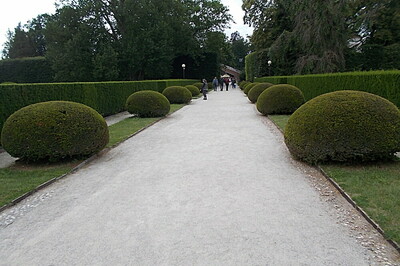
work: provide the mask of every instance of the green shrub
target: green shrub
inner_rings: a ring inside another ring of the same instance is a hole
[[[250,89],[247,95],[249,99],[252,103],[256,103],[259,96],[262,92],[273,85],[272,83],[260,83],[254,86],[254,87]]]
[[[203,83],[201,82],[197,82],[191,85],[196,86],[200,91],[203,85]]]
[[[197,89],[199,88],[193,85],[186,85],[185,87],[191,92],[193,97],[196,96],[198,96],[200,93],[200,89]]]
[[[99,151],[105,147],[109,139],[108,127],[103,117],[90,107],[78,103],[61,101],[51,101],[30,105],[19,110],[10,116],[6,121],[2,130],[1,141],[3,147],[11,156],[30,161],[46,160],[53,161],[57,161],[66,158],[78,157],[91,155]]]
[[[275,84],[284,83],[290,84],[295,86],[302,90],[306,100],[309,100],[320,95],[330,92],[341,90],[350,90],[363,91],[375,94],[385,98],[396,104],[400,109],[400,70],[392,70],[390,71],[375,71],[355,72],[320,74],[296,76],[266,77],[256,79],[257,82],[270,82]]]
[[[141,91],[134,93],[127,98],[126,105],[126,109],[129,113],[138,115],[140,117],[159,117],[164,116],[168,114],[170,110],[170,104],[167,98],[163,94],[153,91],[147,90],[145,91]]]
[[[393,103],[379,96],[359,91],[338,91],[319,96],[311,100],[299,108],[290,118],[285,129],[285,142],[292,155],[301,160],[312,163],[327,161],[370,161],[388,158],[400,150],[400,111]]]
[[[251,89],[256,85],[260,83],[256,82],[254,83],[250,83],[246,85],[243,91],[243,92],[247,95],[250,90]]]
[[[259,112],[265,115],[274,114],[291,114],[301,106],[304,102],[304,95],[299,89],[294,86],[287,84],[280,84],[278,85],[274,85],[268,88],[261,93],[258,98],[257,103],[257,108]]]
[[[51,67],[50,62],[44,57],[31,57],[27,58],[11,59],[0,60],[0,83],[8,81],[20,83],[46,83],[54,81],[54,72]]]
[[[126,81],[110,82],[91,82],[32,84],[20,84],[0,85],[0,101],[7,104],[0,104],[0,131],[6,119],[11,115],[11,114],[20,109],[31,104],[42,102],[59,100],[76,102],[84,104],[91,107],[104,116],[114,114],[123,111],[125,107],[126,100],[132,93],[143,90],[151,90],[161,92],[167,87],[177,85],[182,86],[192,84],[195,80],[173,80]]]
[[[169,86],[171,87],[167,87],[163,92],[163,95],[167,97],[167,98],[171,104],[185,104],[190,102],[192,98],[192,94],[187,88],[180,86]]]
[[[251,82],[245,81],[243,81],[239,83],[239,86],[241,90],[244,90],[245,86]]]

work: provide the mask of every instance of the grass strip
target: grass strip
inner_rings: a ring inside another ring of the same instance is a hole
[[[82,161],[67,162],[63,162],[55,164],[28,164],[21,162],[19,162],[8,168],[0,168],[0,207],[10,203],[15,199],[33,190],[42,184],[52,179],[60,176],[69,172],[80,163],[83,162]],[[131,118],[127,118],[109,127],[110,136],[110,140],[107,147],[110,147],[125,140],[138,131],[163,118],[141,118],[133,117]],[[170,114],[186,105],[181,104],[172,104],[171,107]]]
[[[385,237],[400,243],[400,160],[391,162],[363,164],[357,165],[347,165],[336,163],[324,164],[320,167],[347,192],[351,197],[385,232]],[[274,115],[270,115],[269,118],[280,127],[283,131],[290,116]]]

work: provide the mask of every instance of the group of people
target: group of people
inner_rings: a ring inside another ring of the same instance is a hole
[[[230,83],[232,86],[232,88],[236,88],[236,81],[235,77],[222,77],[219,79],[216,77],[213,78],[212,84],[214,91],[217,91],[219,87],[222,92],[225,84],[226,91],[228,91],[229,85]],[[208,84],[206,79],[203,79],[202,82],[203,83],[201,91],[202,91],[204,98],[203,96],[203,100],[207,100]]]

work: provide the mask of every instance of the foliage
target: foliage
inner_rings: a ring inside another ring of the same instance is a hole
[[[245,66],[246,80],[250,82],[253,82],[254,80],[258,75],[259,63],[256,52],[255,52],[248,54],[245,58]]]
[[[250,83],[246,85],[243,91],[246,95],[247,95],[250,90],[255,86],[260,83],[258,82],[253,82],[255,83]]]
[[[259,83],[249,90],[247,95],[249,99],[252,103],[256,103],[259,96],[262,92],[271,86],[273,86],[273,84],[271,83]]]
[[[395,152],[400,151],[400,111],[394,104],[383,98],[369,93],[357,91],[338,91],[319,96],[311,100],[298,109],[290,118],[285,130],[285,142],[293,156],[301,160],[311,163],[327,161],[370,161],[391,158]]]
[[[48,61],[43,57],[33,57],[29,58],[13,59],[0,60],[0,83],[6,82],[27,83],[39,83],[53,82],[53,77],[54,73]]]
[[[272,69],[275,75],[283,75],[321,73],[325,73],[354,70],[389,69],[400,68],[397,58],[396,45],[400,45],[400,3],[395,0],[388,0],[378,1],[374,0],[336,1],[297,0],[293,1],[283,0],[244,0],[243,5],[246,23],[255,27],[251,42],[256,52],[267,51],[268,60],[273,62]],[[246,77],[251,79],[255,76],[266,75],[266,60],[259,59],[249,63],[256,63],[254,71]]]
[[[229,65],[239,70],[244,71],[245,69],[245,58],[248,53],[249,55],[250,49],[250,44],[247,40],[242,37],[238,31],[237,31],[233,33],[232,32],[230,40],[232,55],[232,59],[230,63],[229,61]]]
[[[276,114],[288,114],[292,113],[298,109],[304,102],[304,96],[302,92],[297,87],[287,84],[280,84],[278,85],[274,85],[269,87],[260,94],[257,101],[257,110],[261,113],[265,115]]]
[[[256,79],[259,82],[270,82],[275,84],[286,83],[296,86],[302,91],[307,101],[322,94],[339,90],[355,90],[369,92],[378,95],[387,99],[394,103],[400,108],[400,90],[397,89],[400,87],[400,71],[396,70],[394,71],[380,71],[358,72],[353,72],[329,74],[306,75],[302,76],[291,76],[267,77]]]
[[[48,21],[50,16],[46,14],[42,14],[33,19],[23,26],[22,27],[20,22],[13,32],[9,30],[7,34],[7,42],[5,43],[5,47],[3,51],[3,58],[15,59],[18,58],[31,57],[44,56],[46,51],[46,43],[44,33],[45,26]]]
[[[129,96],[126,102],[126,110],[131,114],[135,114],[141,117],[159,117],[164,116],[169,113],[170,108],[170,104],[167,98],[162,94],[158,92],[146,90],[142,91],[136,92]]]
[[[6,121],[2,130],[1,139],[1,143],[3,147],[11,156],[29,161],[36,161],[43,160],[56,161],[79,156],[88,156],[97,152],[104,148],[108,142],[109,138],[108,127],[103,117],[90,107],[77,103],[61,101],[53,101],[34,104],[23,108],[11,115]]]
[[[171,104],[186,104],[190,102],[192,98],[192,94],[186,87],[178,86],[171,86],[166,88],[165,88],[162,93],[168,99]]]
[[[203,83],[201,82],[197,82],[192,85],[196,87],[197,87],[200,91],[203,85]]]
[[[186,85],[185,87],[191,92],[193,97],[196,96],[198,96],[200,94],[200,90],[197,86],[191,85]]]
[[[0,128],[2,127],[5,120],[13,113],[21,108],[31,104],[48,101],[60,100],[78,102],[87,105],[91,107],[104,116],[121,112],[124,108],[126,100],[132,93],[142,90],[151,90],[161,92],[168,86],[193,84],[194,80],[159,80],[155,81],[112,82],[75,83],[59,83],[37,84],[26,84],[0,85],[0,99],[7,103],[0,105]]]

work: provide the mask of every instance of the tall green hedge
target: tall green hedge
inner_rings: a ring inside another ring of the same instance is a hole
[[[30,58],[12,59],[0,60],[0,83],[6,82],[25,83],[45,83],[54,81],[54,73],[48,61],[43,57],[32,57]]]
[[[167,87],[177,85],[182,86],[192,84],[197,80],[166,80],[115,82],[72,83],[56,83],[20,84],[0,85],[0,129],[2,128],[5,121],[10,115],[21,108],[34,103],[59,100],[70,101],[81,103],[91,107],[104,116],[114,114],[124,110],[124,106],[127,99],[133,92],[144,90],[153,90],[161,93]]]
[[[259,69],[258,63],[257,52],[255,52],[248,54],[245,58],[245,66],[246,80],[249,81],[253,82],[255,78],[258,74],[258,67]]]
[[[393,70],[391,71],[378,71],[356,72],[339,73],[329,74],[318,74],[314,75],[292,76],[266,77],[254,79],[258,82],[268,82],[276,84],[281,84],[285,83],[293,85],[299,88],[303,93],[307,101],[315,97],[325,93],[341,90],[354,90],[363,91],[375,94],[385,98],[389,100],[400,107],[400,70]]]

